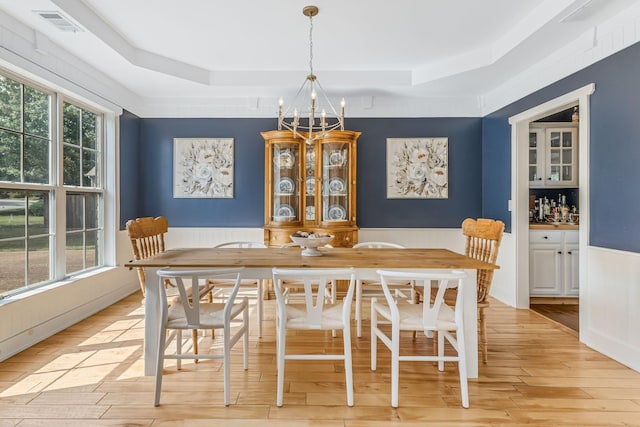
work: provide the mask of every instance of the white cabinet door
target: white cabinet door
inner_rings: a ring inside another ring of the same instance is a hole
[[[568,296],[579,296],[579,246],[574,244],[566,244],[564,257],[565,261],[566,281],[567,287],[565,291]]]
[[[535,296],[560,296],[563,292],[562,283],[563,285],[563,271],[561,247],[553,245],[531,245],[530,250],[530,263],[529,267],[530,275],[529,281],[530,285],[530,295]]]

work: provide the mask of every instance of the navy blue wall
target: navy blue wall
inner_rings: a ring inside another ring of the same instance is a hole
[[[465,218],[479,216],[481,212],[481,118],[430,118],[380,119],[368,118],[366,119],[348,119],[348,128],[361,131],[362,135],[358,141],[357,176],[357,223],[362,228],[413,228],[428,227],[435,228],[458,227]],[[412,200],[408,199],[386,199],[386,139],[396,137],[448,137],[449,173],[449,199]]]
[[[165,215],[172,226],[214,227],[261,227],[264,222],[264,142],[259,132],[274,129],[276,119],[177,119],[139,119],[139,137],[140,163],[124,158],[122,164],[140,172],[129,181],[138,183],[138,193],[130,192],[121,196],[121,223],[130,217]],[[348,128],[363,132],[358,143],[358,157],[357,222],[360,227],[459,227],[463,218],[480,216],[481,210],[481,118],[384,119],[348,119]],[[386,200],[386,141],[387,137],[449,137],[449,198],[442,200]],[[175,137],[233,137],[235,144],[235,195],[233,199],[174,199],[172,195],[173,141]],[[129,170],[122,172],[122,177],[134,174]],[[132,154],[127,150],[122,150],[122,156]],[[124,126],[129,133],[132,126]]]
[[[640,184],[640,122],[638,114],[640,99],[640,44],[636,44],[624,50],[536,92],[484,118],[483,125],[483,216],[501,218],[510,230],[510,216],[507,210],[507,201],[510,197],[510,142],[509,117],[590,83],[595,83],[597,89],[591,97],[590,132],[590,245],[640,253],[640,200],[638,188]]]
[[[124,111],[120,118],[120,197],[120,228],[124,230],[127,219],[138,217],[141,210],[140,199],[140,187],[138,170],[140,166],[140,152],[139,148],[140,130],[140,125],[141,119],[130,112]]]

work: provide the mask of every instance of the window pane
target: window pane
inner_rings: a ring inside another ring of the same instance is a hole
[[[553,150],[550,150],[550,163],[553,164],[559,164],[560,162],[560,150],[555,149],[551,149]]]
[[[24,132],[41,137],[46,139],[50,139],[50,96],[47,94],[25,85],[24,90]]]
[[[0,240],[0,268],[2,272],[0,275],[0,293],[24,287],[25,281],[25,253],[24,240],[17,242],[4,242]]]
[[[572,180],[572,167],[570,166],[563,166],[562,171],[562,179],[565,180],[569,181]]]
[[[91,229],[98,228],[99,202],[99,195],[95,194],[87,194],[85,197],[85,229]]]
[[[83,150],[82,175],[82,185],[85,187],[97,187],[96,176],[96,152],[92,150]]]
[[[79,194],[68,193],[66,201],[66,228],[67,232],[72,231],[79,230],[83,230],[84,204],[84,199],[83,195]]]
[[[25,136],[24,163],[24,181],[34,183],[49,183],[49,140],[27,136]]]
[[[573,150],[571,149],[563,149],[562,152],[562,163],[568,164],[572,163],[572,158]]]
[[[84,266],[83,235],[82,231],[77,233],[67,233],[66,253],[66,273],[71,274],[83,270]]]
[[[65,102],[63,109],[63,142],[80,146],[80,110],[73,105]]]
[[[550,146],[553,147],[560,147],[560,132],[551,132],[550,135]]]
[[[40,238],[28,239],[28,249],[28,284],[30,285],[46,281],[50,279],[49,270],[49,237],[38,237]]]
[[[82,146],[86,148],[96,148],[97,144],[97,117],[94,113],[84,110],[82,112]]]
[[[21,192],[7,191],[0,191],[0,240],[25,236],[25,208],[26,204],[25,197],[25,193]],[[24,249],[24,243],[22,240],[18,242],[6,242],[5,247],[20,248]]]
[[[562,146],[565,147],[572,147],[572,133],[570,132],[563,132],[562,135]]]
[[[21,181],[21,135],[13,132],[0,130],[0,181],[19,182]]]
[[[21,84],[5,77],[0,76],[0,127],[8,128],[17,131],[21,131],[21,115],[22,95]]]
[[[85,256],[85,268],[89,268],[94,267],[98,265],[98,251],[96,250],[98,241],[98,231],[90,231],[86,233],[86,238],[85,243],[86,247]]]
[[[30,192],[28,199],[28,236],[45,235],[51,234],[49,232],[49,202],[48,193],[44,192]]]
[[[79,186],[81,181],[80,178],[80,148],[68,145],[65,145],[63,150],[64,162],[64,185],[74,185]]]

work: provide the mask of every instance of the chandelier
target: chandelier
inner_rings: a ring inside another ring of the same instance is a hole
[[[344,130],[344,113],[345,101],[343,97],[340,104],[340,113],[338,114],[326,95],[313,71],[313,42],[312,38],[313,26],[313,17],[317,15],[320,10],[315,6],[305,6],[302,13],[308,17],[310,22],[309,39],[309,62],[310,72],[295,96],[292,104],[283,112],[283,97],[279,99],[278,120],[278,130],[282,130],[283,127],[293,132],[294,137],[303,136],[307,144],[311,144],[318,139],[323,138],[331,131],[337,129]]]

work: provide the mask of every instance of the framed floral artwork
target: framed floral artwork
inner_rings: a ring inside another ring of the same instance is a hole
[[[448,198],[448,137],[424,137],[422,138],[387,138],[387,199],[403,198],[418,199],[441,199]]]
[[[174,138],[174,198],[234,198],[234,138]]]

